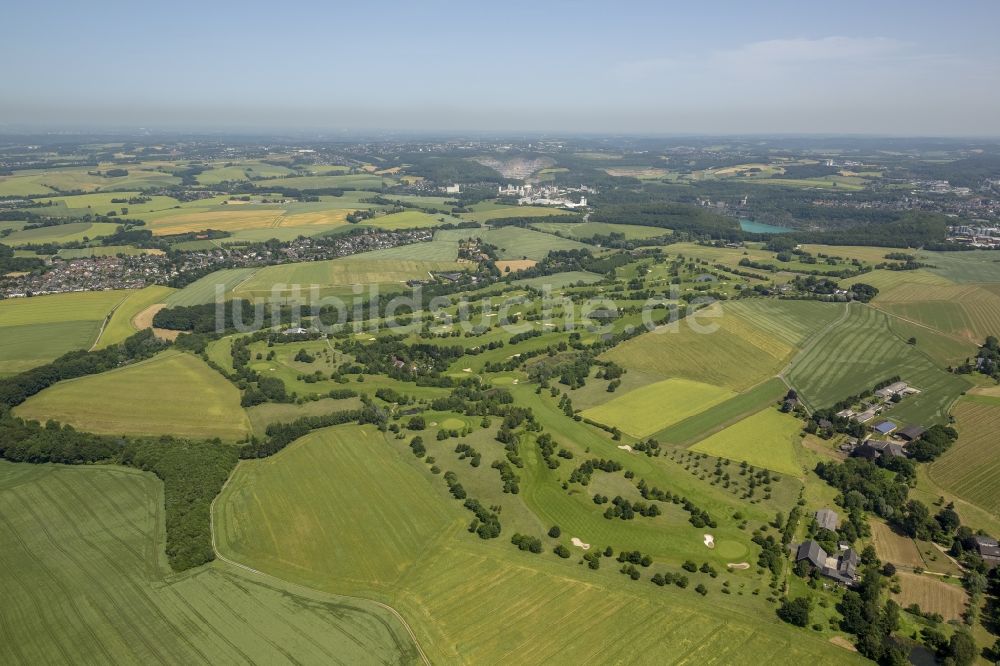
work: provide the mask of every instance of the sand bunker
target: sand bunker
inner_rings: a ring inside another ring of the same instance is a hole
[[[624,450],[630,453],[633,453],[633,448],[629,445],[620,445],[616,447],[619,449]]]
[[[464,367],[463,372],[470,373],[472,372],[472,369],[470,368],[465,368]]]
[[[750,568],[750,564],[746,562],[742,562],[740,563],[731,563],[727,564],[727,568],[734,570],[745,570]]]
[[[715,545],[714,539],[713,535],[705,534],[704,537],[704,545],[711,549],[714,549]]]
[[[572,545],[576,547],[580,548],[584,550],[589,550],[591,546],[587,543],[582,542],[579,538],[573,537],[571,540]]]

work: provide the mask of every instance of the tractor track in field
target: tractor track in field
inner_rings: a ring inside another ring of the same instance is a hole
[[[362,601],[373,604],[385,610],[398,620],[410,638],[424,666],[431,666],[431,662],[421,647],[413,630],[399,612],[391,606],[373,599],[341,594],[333,594],[285,580],[228,558],[218,550],[214,520],[214,513],[216,502],[225,490],[235,474],[236,468],[232,472],[210,505],[210,533],[213,552],[219,560],[231,566],[266,579],[270,579],[282,585],[296,587],[307,591],[312,594],[338,597],[351,600]]]

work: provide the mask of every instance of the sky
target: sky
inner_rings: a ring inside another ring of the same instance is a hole
[[[459,134],[467,132],[666,135],[683,134],[859,134],[925,136],[1000,136],[1000,4],[994,0],[840,2],[600,2],[580,1],[479,3],[472,1],[287,2],[159,1],[5,0],[0,48],[0,127],[195,129],[238,132],[261,130],[336,132],[383,131]]]

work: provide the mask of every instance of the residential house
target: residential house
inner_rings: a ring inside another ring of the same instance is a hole
[[[849,547],[835,556],[828,555],[824,549],[816,541],[808,540],[799,545],[796,552],[795,562],[806,560],[809,565],[823,576],[847,586],[853,585],[857,579],[857,568],[859,561],[858,553]]]

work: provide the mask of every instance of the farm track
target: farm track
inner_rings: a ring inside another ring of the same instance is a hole
[[[96,338],[92,344],[88,351],[94,351],[99,343],[111,319],[119,307],[121,307],[129,298],[133,294],[127,294],[110,310],[103,320],[99,331]]]
[[[409,636],[421,659],[425,666],[431,666],[430,661],[423,650],[413,630],[400,613],[394,608],[377,600],[340,594],[334,595],[309,587],[290,582],[231,559],[222,554],[217,545],[214,517],[216,502],[225,491],[239,466],[233,470],[223,486],[212,502],[209,509],[211,543],[214,554],[222,562],[265,579],[274,581],[283,586],[300,589],[313,594],[332,596],[371,603],[387,611],[399,621]]]

